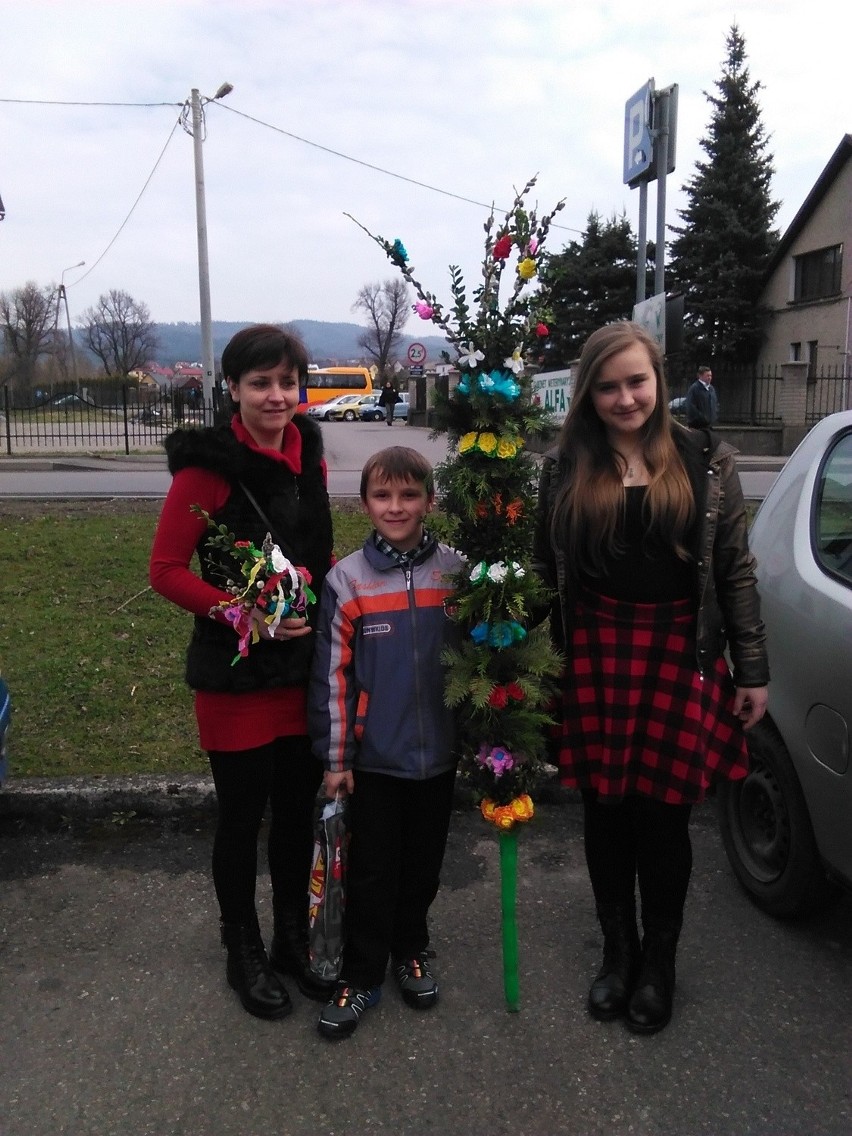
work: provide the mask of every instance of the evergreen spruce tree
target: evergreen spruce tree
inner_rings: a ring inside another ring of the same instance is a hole
[[[578,357],[584,341],[596,329],[612,321],[630,319],[636,296],[637,240],[625,215],[604,220],[594,211],[588,215],[586,227],[580,240],[571,241],[561,252],[545,256],[540,275],[541,291],[533,302],[537,312],[550,328],[550,334],[544,344],[541,363],[546,369],[558,369],[567,366]],[[648,254],[651,261],[649,279],[653,280],[653,245]]]
[[[685,347],[691,360],[748,363],[755,359],[762,339],[761,314],[758,303],[768,261],[778,241],[778,232],[771,227],[779,206],[770,196],[770,183],[773,172],[772,155],[767,152],[768,139],[761,121],[757,96],[763,84],[750,81],[744,39],[734,23],[726,40],[728,54],[716,85],[719,95],[706,94],[713,109],[707,135],[700,143],[709,160],[696,162],[696,172],[684,187],[689,199],[685,209],[678,211],[684,226],[670,226],[677,235],[671,245],[671,277],[685,298]]]

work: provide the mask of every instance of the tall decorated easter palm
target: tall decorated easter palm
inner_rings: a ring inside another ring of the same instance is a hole
[[[533,614],[548,602],[539,581],[529,568],[537,471],[524,441],[545,429],[546,411],[534,404],[525,361],[549,330],[529,313],[539,259],[550,225],[562,202],[541,220],[523,204],[536,181],[532,179],[519,193],[499,225],[493,212],[486,223],[482,279],[469,296],[458,267],[450,266],[452,305],[446,309],[416,279],[402,240],[389,241],[370,233],[419,296],[414,308],[418,315],[441,329],[456,352],[461,379],[450,395],[438,398],[435,409],[437,431],[448,434],[448,458],[436,471],[444,509],[453,525],[452,541],[468,560],[457,579],[450,613],[463,627],[462,645],[445,653],[447,669],[446,700],[458,713],[463,772],[478,791],[482,815],[499,829],[502,891],[504,986],[508,1009],[519,1009],[516,909],[517,825],[533,817],[532,791],[542,775],[554,682],[562,666],[544,624],[530,628]]]

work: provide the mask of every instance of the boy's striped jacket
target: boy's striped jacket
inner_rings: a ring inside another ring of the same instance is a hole
[[[324,582],[309,695],[309,727],[315,754],[330,772],[358,769],[413,779],[426,779],[455,766],[453,716],[444,704],[444,671],[439,658],[444,646],[457,640],[457,627],[445,614],[444,601],[452,592],[451,576],[464,564],[460,553],[433,539],[416,556],[412,565],[405,568],[377,548],[371,536],[361,550],[342,559],[331,569]]]

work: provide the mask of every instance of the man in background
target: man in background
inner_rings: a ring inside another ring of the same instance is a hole
[[[684,410],[687,426],[701,428],[712,427],[718,422],[719,414],[719,401],[715,390],[712,385],[713,375],[710,366],[703,365],[698,368],[696,380],[692,383],[687,392]]]

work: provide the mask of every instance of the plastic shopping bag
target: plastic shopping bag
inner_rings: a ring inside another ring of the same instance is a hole
[[[346,805],[346,797],[326,801],[321,807],[316,829],[309,889],[309,949],[311,968],[322,979],[336,980],[340,971],[344,939],[345,875],[348,836]]]

